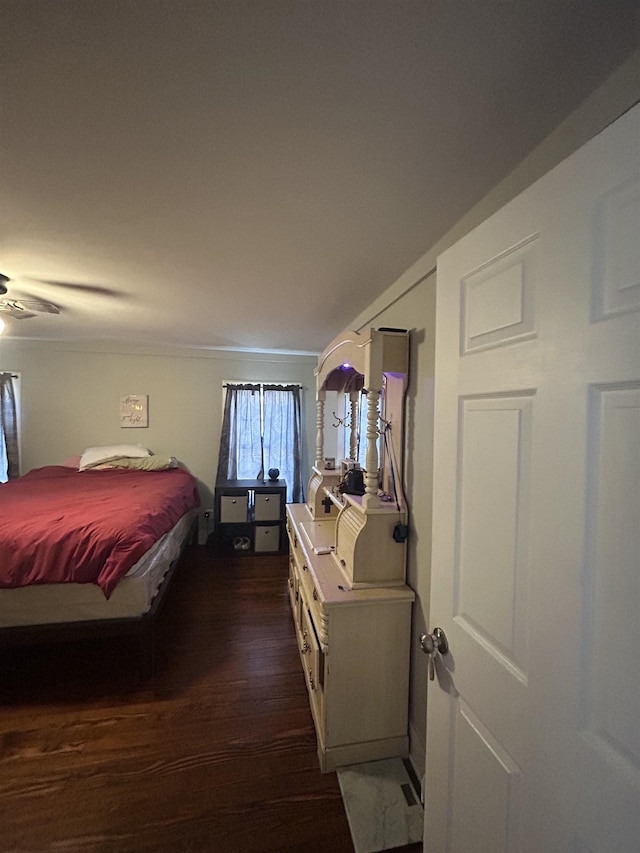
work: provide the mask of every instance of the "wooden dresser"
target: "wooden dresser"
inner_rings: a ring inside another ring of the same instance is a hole
[[[320,768],[326,772],[347,765],[408,754],[408,702],[411,614],[414,593],[405,583],[407,520],[403,497],[395,489],[392,497],[384,492],[383,483],[401,480],[401,471],[391,470],[391,452],[386,457],[387,470],[378,468],[376,440],[384,424],[393,422],[398,433],[395,457],[401,460],[402,402],[408,363],[408,336],[406,332],[370,330],[365,336],[351,332],[333,342],[320,360],[317,373],[318,425],[316,461],[309,483],[307,503],[287,505],[287,531],[289,542],[289,592],[299,651],[316,730]],[[340,391],[340,371],[353,383],[354,366],[367,390],[368,418],[366,488],[364,495],[343,494],[340,489],[341,471],[323,467],[323,402],[327,381]],[[381,397],[394,403],[395,410],[379,409]],[[375,379],[371,373],[371,364],[376,367]]]

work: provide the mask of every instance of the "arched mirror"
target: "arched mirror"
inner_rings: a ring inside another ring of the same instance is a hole
[[[404,419],[404,397],[407,383],[408,361],[408,331],[395,329],[370,329],[360,333],[350,331],[338,336],[325,350],[319,360],[316,373],[317,425],[316,455],[314,470],[316,475],[335,477],[326,472],[324,448],[327,430],[342,427],[345,431],[344,441],[337,444],[344,449],[342,468],[361,468],[365,506],[373,507],[385,500],[391,500],[400,505],[404,503],[401,486]],[[329,420],[325,408],[328,392],[341,395],[341,417],[333,411]]]

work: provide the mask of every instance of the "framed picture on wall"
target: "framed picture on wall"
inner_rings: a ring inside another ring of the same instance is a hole
[[[144,428],[148,427],[148,395],[127,395],[120,398],[120,424],[121,428]]]

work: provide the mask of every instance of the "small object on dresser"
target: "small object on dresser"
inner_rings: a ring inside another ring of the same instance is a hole
[[[268,471],[269,480],[276,481],[279,477],[280,472],[278,468],[270,468]]]
[[[364,475],[362,469],[353,469],[346,471],[338,487],[340,494],[361,495],[365,494]]]

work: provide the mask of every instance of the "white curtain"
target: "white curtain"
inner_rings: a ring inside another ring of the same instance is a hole
[[[263,477],[272,468],[278,468],[281,476],[287,483],[287,501],[292,502],[302,502],[304,498],[301,468],[301,389],[298,385],[286,386],[264,385],[264,420],[263,443],[264,448],[263,467],[259,476]]]
[[[227,385],[226,393],[217,476],[218,481],[242,479],[256,479],[262,466],[261,406],[260,385]]]

